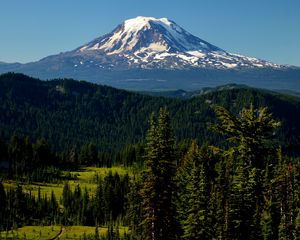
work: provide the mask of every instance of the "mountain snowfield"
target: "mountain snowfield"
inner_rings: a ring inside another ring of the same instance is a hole
[[[191,34],[172,21],[166,18],[162,18],[144,17],[140,16],[135,18],[127,20],[120,25],[111,33],[96,39],[68,54],[82,58],[73,66],[76,67],[86,64],[93,64],[101,68],[145,68],[149,69],[154,68],[170,69],[195,68],[209,68],[222,69],[241,68],[245,67],[250,68],[260,68],[264,67],[279,68],[285,66],[254,58],[230,53],[211,44]]]

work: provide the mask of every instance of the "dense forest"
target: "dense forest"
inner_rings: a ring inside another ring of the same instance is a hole
[[[154,97],[89,83],[70,80],[62,80],[42,81],[19,74],[9,73],[0,76],[0,138],[7,141],[14,135],[21,137],[27,136],[34,142],[41,138],[45,138],[55,150],[62,150],[81,147],[88,143],[94,143],[101,152],[108,152],[122,149],[128,144],[134,144],[145,139],[149,116],[151,112],[156,112],[162,107],[167,107],[171,115],[172,124],[177,141],[197,138],[201,143],[208,142],[214,145],[223,139],[207,130],[207,122],[214,121],[214,114],[211,106],[215,104],[222,106],[235,113],[252,103],[256,108],[268,106],[271,112],[283,123],[279,132],[282,148],[289,147],[295,150],[299,149],[300,137],[300,102],[299,98],[251,88],[239,88],[211,91],[206,94],[187,99],[176,99],[160,97]]]
[[[96,226],[96,232],[83,239],[146,239],[157,240],[180,239],[194,240],[203,239],[300,239],[300,178],[299,137],[300,101],[296,98],[249,88],[221,90],[184,100],[147,96],[71,80],[59,80],[44,82],[17,74],[1,75],[0,96],[1,100],[0,185],[0,232],[28,225]],[[96,190],[90,191],[78,184],[73,189],[69,183],[77,178],[71,171],[86,166],[110,167],[116,165],[133,169],[129,174],[109,173],[103,176],[95,175]],[[23,185],[37,183],[63,183],[62,196],[58,197],[54,191],[42,195],[40,187],[36,195],[23,190]],[[99,235],[98,227],[108,227],[107,235]],[[121,235],[119,231],[120,226],[128,226],[129,232]],[[15,185],[7,187],[13,181]]]

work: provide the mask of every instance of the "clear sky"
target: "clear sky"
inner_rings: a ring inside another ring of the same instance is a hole
[[[300,0],[186,0],[0,0],[0,61],[9,62],[23,62],[36,61],[43,57],[65,51],[71,50],[93,39],[111,31],[117,25],[126,19],[141,16],[166,17],[174,21],[191,33],[227,51],[265,59],[276,63],[289,64],[300,66]]]

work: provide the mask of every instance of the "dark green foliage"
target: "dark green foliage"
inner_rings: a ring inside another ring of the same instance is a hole
[[[79,156],[79,160],[80,164],[87,165],[95,163],[99,162],[98,161],[98,152],[95,144],[91,143],[82,146]]]
[[[228,89],[212,92],[186,100],[168,99],[161,97],[153,97],[83,82],[67,80],[39,81],[20,74],[9,73],[0,76],[0,137],[6,141],[14,134],[20,137],[29,136],[31,141],[35,142],[38,138],[44,138],[56,150],[69,150],[75,146],[79,149],[92,141],[100,152],[117,152],[128,144],[135,143],[146,136],[147,122],[147,117],[150,112],[158,111],[160,107],[167,106],[170,112],[175,135],[179,141],[189,138],[198,138],[199,142],[207,141],[214,144],[224,140],[206,129],[207,122],[212,121],[214,117],[211,105],[217,104],[225,107],[229,110],[236,113],[242,108],[253,102],[254,107],[268,106],[276,118],[282,120],[282,127],[279,133],[280,138],[284,146],[284,150],[288,148],[296,151],[299,147],[299,138],[300,128],[298,124],[300,120],[300,106],[299,99],[255,89],[247,88]]]
[[[0,77],[0,101],[0,134],[5,141],[0,142],[0,166],[5,178],[26,182],[34,181],[61,182],[73,176],[62,177],[61,170],[77,169],[81,165],[111,166],[116,163],[132,167],[133,177],[109,173],[104,177],[96,176],[97,188],[94,194],[78,186],[72,190],[66,181],[61,199],[56,199],[54,193],[43,196],[40,191],[36,197],[24,192],[20,186],[6,190],[0,182],[0,230],[26,225],[47,224],[110,226],[106,239],[129,239],[127,235],[121,237],[118,230],[119,225],[129,226],[131,233],[130,239],[261,239],[267,240],[280,239],[300,239],[300,159],[292,156],[299,151],[299,100],[252,89],[236,89],[213,92],[187,100],[179,100],[150,97],[86,83],[67,80],[42,82],[20,75],[8,74]],[[166,105],[171,113],[161,108],[158,120],[153,114],[150,119],[150,125],[145,145],[143,137],[146,126],[145,114]],[[218,132],[212,135],[206,128],[207,121],[213,121],[212,128]],[[85,239],[105,239],[96,232],[94,236],[85,236]],[[178,141],[172,136],[171,122]],[[274,118],[268,111],[267,104],[274,113]],[[254,103],[249,108],[242,108],[250,102]],[[197,138],[199,145],[195,141],[191,142],[190,138]],[[213,122],[214,117],[214,109],[218,119]],[[216,102],[226,107],[216,107]]]
[[[184,232],[183,237],[185,239],[195,240],[200,239],[211,239],[211,234],[210,236],[211,228],[207,226],[211,226],[210,215],[209,217],[208,200],[209,202],[208,187],[207,180],[205,170],[203,164],[202,165],[194,167],[191,172],[191,182],[189,187],[190,195],[188,199],[188,206],[190,206],[187,211],[187,218],[182,221],[183,228]]]
[[[218,125],[213,125],[212,129],[226,136],[227,141],[235,144],[235,146],[230,149],[230,154],[237,155],[243,161],[246,166],[249,165],[253,167],[263,168],[266,164],[266,156],[270,155],[272,150],[275,150],[270,140],[275,138],[275,131],[280,126],[280,122],[273,119],[272,114],[268,113],[266,107],[255,110],[252,104],[248,109],[243,109],[237,117],[233,115],[226,109],[218,106],[214,107],[215,112],[220,122]]]
[[[177,193],[178,197],[177,202],[178,216],[182,226],[182,234],[184,239],[211,239],[213,235],[212,227],[214,218],[211,213],[212,209],[211,203],[212,199],[211,193],[212,189],[212,181],[214,174],[212,170],[215,166],[208,150],[206,147],[200,148],[194,140],[179,166],[177,173],[178,191]]]
[[[188,215],[188,211],[191,207],[190,203],[189,202],[190,196],[193,191],[191,185],[190,187],[192,178],[191,174],[196,164],[195,162],[198,161],[199,157],[199,148],[196,142],[194,140],[191,145],[177,169],[176,177],[177,183],[177,202],[176,200],[179,221],[182,222],[186,220]]]
[[[145,231],[144,236],[145,239],[165,240],[176,238],[176,234],[175,211],[173,201],[173,191],[175,190],[174,171],[175,156],[174,151],[174,141],[170,124],[170,116],[166,109],[160,109],[158,122],[153,115],[150,117],[150,127],[148,132],[146,161],[147,169],[144,174],[144,184],[142,189],[143,209],[144,219],[143,223]]]
[[[95,144],[91,143],[83,146],[80,151],[79,155],[74,145],[70,150],[66,150],[61,152],[54,152],[44,139],[38,139],[36,143],[32,144],[28,137],[20,138],[13,136],[8,144],[6,144],[0,141],[0,148],[2,160],[0,167],[0,174],[7,178],[25,182],[43,181],[50,182],[60,182],[67,179],[72,179],[73,176],[69,174],[62,175],[62,170],[75,170],[84,165],[95,165],[101,167],[110,167],[114,164],[123,164],[126,166],[130,166],[134,164],[141,166],[143,163],[144,148],[143,144],[129,145],[125,146],[125,148],[112,153],[102,152],[98,152]]]
[[[125,205],[126,201],[125,197],[128,192],[128,183],[129,179],[127,175],[120,177],[117,173],[113,175],[110,171],[109,174],[103,179],[98,180],[98,186],[95,195],[92,199],[86,189],[83,192],[78,184],[73,192],[68,183],[65,184],[63,189],[62,204],[64,206],[63,223],[69,225],[104,225],[111,221],[116,221],[118,217],[123,218],[126,213]]]
[[[39,193],[37,198],[23,192],[22,188],[19,184],[15,189],[11,189],[7,190],[5,194],[5,198],[1,198],[2,203],[1,208],[4,211],[0,211],[2,215],[0,223],[0,230],[5,230],[9,229],[13,227],[18,227],[24,225],[33,225],[42,223],[45,224],[54,224],[59,221],[59,212],[58,203],[53,193],[51,195],[50,200],[47,196],[43,196]],[[0,192],[2,186],[0,183]]]
[[[46,181],[51,182],[58,181],[61,177],[61,171],[59,168],[62,166],[68,166],[64,162],[64,158],[59,158],[56,154],[52,152],[49,146],[46,141],[42,139],[38,139],[34,145],[30,142],[28,137],[20,138],[13,136],[8,144],[9,145],[2,144],[2,150],[5,154],[5,157],[3,161],[3,169],[0,169],[0,173],[8,173],[7,177],[11,179],[15,179],[19,181]]]
[[[286,237],[286,239],[293,239],[296,212],[295,211],[299,206],[299,202],[295,201],[294,189],[298,189],[293,184],[292,170],[297,166],[290,163],[286,164],[282,159],[281,155],[276,153],[275,146],[272,141],[275,136],[275,130],[279,127],[279,122],[274,120],[265,108],[256,110],[251,106],[247,109],[243,109],[239,116],[234,116],[226,110],[220,107],[216,107],[216,112],[221,124],[214,126],[214,128],[227,136],[228,141],[233,142],[233,146],[220,152],[225,162],[224,166],[228,175],[223,179],[228,183],[225,188],[227,196],[223,204],[225,216],[224,226],[222,235],[227,239],[276,239]]]
[[[212,147],[213,155],[207,151],[201,150],[194,141],[180,164],[177,171],[178,191],[177,203],[178,217],[182,227],[182,237],[186,239],[297,239],[297,217],[300,205],[299,198],[299,159],[283,158],[280,148],[276,152],[275,132],[280,124],[268,113],[266,108],[256,110],[251,106],[242,110],[240,114],[236,115],[221,107],[215,107],[219,121],[212,128],[226,136],[228,143],[227,148]]]
[[[142,222],[143,218],[142,199],[141,190],[143,186],[142,178],[138,175],[133,177],[129,183],[129,191],[127,195],[127,205],[126,203],[127,212],[126,221],[128,225],[131,232],[131,236],[135,239],[143,239],[143,233],[144,231]]]

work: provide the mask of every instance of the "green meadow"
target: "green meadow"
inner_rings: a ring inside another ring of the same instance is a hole
[[[58,183],[48,183],[36,182],[27,184],[25,183],[19,183],[22,187],[24,192],[37,196],[40,187],[41,196],[42,195],[50,197],[52,191],[53,191],[57,199],[61,199],[64,183],[67,181],[72,189],[73,190],[78,184],[82,189],[86,188],[89,193],[93,195],[97,187],[97,179],[102,178],[108,175],[110,171],[114,174],[117,173],[121,176],[128,174],[132,174],[132,170],[129,168],[118,166],[110,168],[84,167],[77,171],[64,172],[64,176],[71,176],[73,180],[62,181]],[[0,235],[0,239],[25,239],[29,240],[33,239],[48,240],[57,237],[57,239],[84,239],[84,235],[95,235],[95,227],[87,226],[67,226],[63,227],[59,226],[25,226],[20,228],[6,232],[4,230]],[[4,181],[4,188],[13,188],[18,184],[14,181]],[[98,230],[100,235],[107,233],[107,227],[99,227]],[[128,228],[124,227],[119,227],[120,236],[128,232]]]
[[[58,226],[26,226],[21,228],[20,228],[6,232],[1,232],[1,239],[21,239],[32,240],[36,239],[43,240],[47,240],[55,238],[62,240],[69,239],[73,239],[75,240],[84,239],[84,235],[94,235],[96,228],[88,226],[68,226],[64,227]],[[128,228],[124,227],[119,227],[119,232],[121,236],[128,232]],[[98,228],[99,235],[103,235],[107,233],[107,228],[103,227]]]
[[[82,189],[86,188],[89,193],[92,194],[94,193],[97,187],[97,178],[104,178],[110,171],[114,174],[117,173],[121,176],[127,174],[132,174],[132,168],[126,168],[119,166],[108,168],[85,167],[77,171],[64,172],[65,175],[73,176],[74,180],[70,180],[62,181],[58,183],[46,183],[40,182],[28,183],[18,183],[23,187],[23,191],[31,194],[37,196],[39,188],[42,196],[46,195],[50,197],[52,190],[58,200],[61,198],[63,190],[64,183],[67,181],[73,190],[78,184]],[[6,188],[15,187],[17,183],[14,181],[4,181],[4,187]]]

